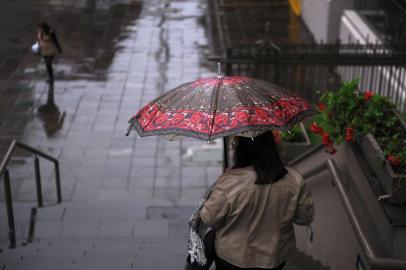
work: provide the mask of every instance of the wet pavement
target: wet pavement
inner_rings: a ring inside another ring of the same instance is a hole
[[[102,200],[104,196],[121,199],[124,193],[128,194],[134,189],[145,188],[148,194],[154,195],[168,191],[178,197],[187,196],[182,188],[191,172],[201,178],[191,183],[193,188],[207,188],[208,176],[219,173],[219,165],[204,167],[182,166],[181,157],[189,146],[205,144],[192,139],[170,142],[154,137],[138,140],[134,134],[124,137],[128,120],[141,106],[160,94],[182,83],[213,74],[206,64],[204,55],[207,51],[207,40],[204,29],[204,7],[202,3],[182,1],[172,2],[149,1],[143,5],[138,1],[123,1],[119,4],[115,1],[77,1],[70,6],[46,4],[31,7],[28,0],[24,5],[9,5],[18,10],[23,9],[32,19],[24,23],[26,33],[22,33],[18,45],[25,53],[14,56],[17,67],[8,77],[6,73],[2,74],[1,101],[2,116],[0,130],[2,138],[15,138],[59,158],[61,165],[65,201]],[[64,51],[54,66],[56,81],[53,90],[45,82],[46,78],[45,67],[40,58],[30,53],[29,48],[35,37],[36,21],[45,20],[55,27]],[[16,192],[15,200],[29,200],[33,198],[30,192]],[[29,191],[27,179],[21,179],[21,189]],[[49,90],[54,92],[54,106],[49,106]],[[45,199],[52,199],[52,189],[46,191]],[[35,16],[39,10],[47,14],[46,18]],[[4,68],[11,67],[5,59]]]
[[[182,269],[186,255],[187,220],[196,204],[208,187],[221,173],[222,141],[211,144],[188,138],[173,142],[157,137],[139,138],[133,133],[126,137],[127,121],[141,106],[162,93],[180,84],[215,74],[213,64],[207,62],[210,47],[206,16],[207,9],[205,0],[152,0],[148,1],[128,0],[75,0],[71,1],[53,0],[0,1],[0,9],[4,23],[0,30],[2,37],[0,46],[0,156],[4,154],[8,140],[17,139],[57,158],[60,162],[63,204],[56,205],[55,172],[52,164],[40,158],[43,193],[46,207],[36,208],[34,160],[31,154],[19,150],[9,165],[12,186],[17,239],[17,249],[8,249],[8,237],[4,199],[4,190],[0,187],[0,269],[10,269]],[[47,20],[56,30],[64,53],[57,58],[54,67],[56,80],[53,89],[46,83],[45,64],[29,50],[35,39],[36,24]],[[297,252],[285,268],[292,270],[306,264],[312,269],[324,269],[321,264]]]
[[[144,1],[34,1],[0,2],[5,22],[0,30],[3,39],[0,48],[1,63],[0,86],[0,135],[1,139],[17,139],[57,158],[60,163],[63,201],[62,205],[52,206],[56,200],[53,165],[40,158],[43,191],[46,207],[33,212],[36,201],[33,158],[30,154],[19,152],[9,165],[17,225],[17,245],[31,241],[36,242],[86,237],[99,238],[138,239],[145,236],[152,241],[171,239],[180,254],[186,254],[187,220],[194,206],[207,188],[221,172],[221,143],[215,144],[212,152],[202,161],[194,162],[189,149],[198,150],[207,143],[192,139],[169,142],[159,137],[137,138],[135,133],[125,136],[128,119],[143,105],[160,94],[182,83],[215,74],[205,59],[209,49],[205,29],[205,1],[166,1],[162,0]],[[47,21],[55,28],[64,53],[54,63],[55,83],[52,89],[46,83],[45,64],[29,50],[35,39],[37,23]],[[7,237],[5,207],[1,204],[0,245],[4,250],[7,245]],[[4,192],[1,188],[0,195],[4,200]]]

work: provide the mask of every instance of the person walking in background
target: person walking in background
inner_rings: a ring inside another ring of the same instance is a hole
[[[214,242],[216,270],[243,269],[282,269],[288,257],[295,249],[295,238],[293,224],[308,225],[313,221],[314,211],[312,199],[306,188],[303,178],[294,168],[284,167],[279,157],[272,132],[270,131],[255,138],[235,137],[237,140],[234,158],[235,166],[230,170],[221,175],[214,185],[209,197],[204,203],[200,212],[200,217],[204,224],[215,230],[215,238]]]
[[[52,63],[54,58],[57,53],[63,53],[61,48],[55,32],[46,22],[42,22],[44,23],[39,24],[37,30],[37,37],[40,51],[40,55],[43,57],[48,75],[47,83],[53,84],[54,80],[54,77]]]

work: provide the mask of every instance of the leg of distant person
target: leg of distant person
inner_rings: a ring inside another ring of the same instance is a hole
[[[52,65],[53,59],[55,57],[51,56],[45,56],[43,57],[44,59],[48,75],[48,80],[46,81],[50,84],[53,84],[54,80],[53,69]]]

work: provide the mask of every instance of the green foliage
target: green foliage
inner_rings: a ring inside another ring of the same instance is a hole
[[[406,133],[393,105],[387,97],[378,95],[374,95],[370,92],[360,92],[358,88],[358,80],[354,80],[344,84],[341,88],[335,91],[327,91],[321,95],[320,102],[326,106],[315,118],[315,122],[322,127],[324,132],[328,132],[332,141],[336,144],[344,143],[346,136],[346,128],[352,128],[354,132],[353,135],[354,138],[368,133],[372,133],[382,149],[386,158],[389,156],[400,157],[401,161],[400,166],[392,166],[396,173],[406,173]]]
[[[282,131],[281,133],[281,137],[283,141],[288,142],[298,140],[302,137],[302,130],[300,126],[299,125],[295,125],[290,129],[290,133],[286,131]]]

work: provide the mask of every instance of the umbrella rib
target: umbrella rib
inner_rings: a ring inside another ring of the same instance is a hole
[[[263,102],[263,100],[271,101],[272,104],[275,100],[272,98],[268,96],[261,92],[257,91],[250,91],[254,96],[258,97],[258,99],[262,102],[260,103],[264,103],[265,104],[260,104],[262,105],[266,104]],[[266,103],[267,104],[268,104],[270,103]]]
[[[215,121],[216,114],[218,102],[219,91],[221,86],[223,82],[223,76],[219,76],[221,77],[217,77],[218,81],[216,87],[215,92],[212,98],[211,104],[212,104],[213,111],[213,115],[211,123],[209,129],[209,141],[211,137],[213,132],[213,129]],[[214,107],[213,105],[214,102]]]

